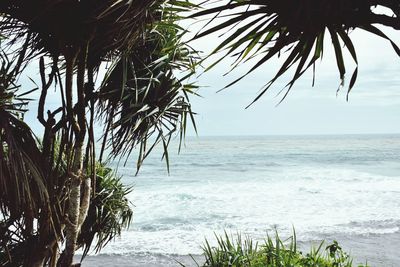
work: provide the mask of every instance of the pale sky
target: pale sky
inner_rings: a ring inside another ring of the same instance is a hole
[[[358,54],[359,66],[359,73],[357,82],[350,95],[349,102],[346,102],[347,86],[336,97],[336,90],[339,84],[339,74],[337,70],[333,49],[330,44],[329,34],[326,35],[326,49],[322,63],[317,64],[316,83],[315,87],[311,87],[312,70],[305,74],[303,78],[298,81],[289,95],[283,103],[276,107],[281,98],[276,95],[290,79],[289,75],[279,80],[270,91],[248,109],[244,109],[257,95],[260,88],[272,78],[282,62],[276,59],[261,67],[255,72],[234,86],[218,93],[215,93],[245,72],[251,64],[241,68],[224,77],[224,73],[229,70],[229,65],[231,61],[227,60],[199,78],[199,84],[206,86],[199,91],[203,98],[193,97],[191,102],[194,110],[198,113],[196,121],[199,129],[199,136],[216,135],[276,135],[299,134],[335,134],[400,133],[400,59],[394,51],[389,42],[360,30],[350,33]],[[203,39],[193,44],[196,49],[207,51],[216,47],[219,41],[217,35]],[[353,73],[354,65],[350,55],[346,55],[347,69],[347,83]],[[383,29],[399,46],[400,42],[399,34],[390,29]]]
[[[203,86],[198,92],[203,98],[195,97],[191,98],[192,109],[197,113],[196,118],[199,136],[236,135],[275,135],[308,134],[339,134],[400,133],[400,59],[393,50],[389,42],[361,31],[356,31],[350,34],[358,53],[359,67],[359,73],[357,82],[350,95],[350,101],[346,102],[346,86],[336,97],[336,90],[339,84],[339,76],[336,66],[336,62],[328,33],[326,37],[326,49],[322,63],[317,64],[316,83],[315,87],[311,87],[312,72],[311,70],[298,81],[285,101],[276,107],[281,97],[276,95],[289,80],[289,76],[280,79],[266,95],[248,109],[244,109],[257,95],[260,88],[271,79],[280,66],[281,61],[275,59],[263,66],[234,86],[218,93],[217,91],[246,71],[251,65],[240,67],[226,77],[222,75],[230,69],[230,59],[226,60],[210,71],[198,77],[198,83]],[[196,48],[205,52],[210,51],[220,43],[217,35],[206,37],[191,44]],[[31,110],[27,115],[28,124],[35,120],[33,127],[35,132],[39,127],[36,121],[37,102],[33,102],[30,106]],[[400,46],[400,35],[391,29],[383,30]],[[351,57],[347,54],[347,80],[351,77],[354,67]],[[34,84],[23,78],[23,85],[28,88],[33,88]],[[32,66],[28,73],[35,77],[37,73],[36,66]],[[193,135],[194,131],[190,130],[188,135]],[[196,25],[191,31],[196,31]],[[58,99],[48,99],[53,102]]]

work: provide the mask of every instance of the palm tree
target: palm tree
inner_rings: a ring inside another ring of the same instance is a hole
[[[2,264],[14,265],[18,257],[25,259],[17,265],[32,266],[42,266],[46,264],[53,266],[71,266],[74,254],[78,246],[78,238],[83,224],[91,226],[90,205],[96,197],[96,156],[94,130],[94,122],[97,117],[105,128],[100,158],[103,162],[103,151],[109,147],[111,157],[128,157],[135,146],[140,145],[138,167],[157,142],[162,142],[166,151],[170,138],[176,130],[181,129],[183,135],[188,115],[191,111],[187,96],[195,86],[183,83],[191,74],[195,59],[191,50],[180,42],[182,32],[175,22],[179,18],[178,11],[184,11],[192,5],[186,1],[148,0],[139,1],[119,0],[54,1],[40,0],[6,0],[0,2],[0,34],[6,38],[2,46],[15,60],[6,61],[6,55],[2,57],[4,82],[0,84],[4,103],[0,108],[2,114],[0,124],[2,147],[0,158],[1,220],[1,231],[10,235],[1,245]],[[28,100],[17,94],[18,88],[13,85],[26,65],[33,63],[38,60],[40,73],[40,97],[38,103],[38,121],[44,126],[44,133],[40,143],[21,119],[24,110],[21,108]],[[45,113],[47,93],[51,85],[56,87],[60,97],[60,107]],[[111,66],[100,87],[95,89],[95,78],[103,62],[111,62]],[[173,74],[177,69],[190,75],[179,79]],[[63,242],[66,247],[59,258],[58,251]],[[157,136],[148,148],[147,142],[153,134]]]
[[[400,48],[376,26],[378,25],[390,27],[400,31],[400,7],[397,0],[302,0],[298,1],[284,0],[231,0],[229,1],[216,1],[202,11],[195,13],[192,17],[212,17],[195,38],[200,38],[216,32],[222,32],[224,39],[211,54],[213,55],[224,50],[224,55],[218,60],[211,64],[210,69],[228,55],[235,57],[234,68],[244,61],[254,59],[255,63],[246,74],[236,79],[225,87],[233,85],[274,57],[287,52],[288,56],[276,74],[263,88],[261,92],[252,103],[258,100],[271,86],[280,77],[290,69],[294,67],[294,74],[291,80],[286,85],[286,91],[282,99],[286,97],[293,85],[311,66],[315,76],[315,64],[318,59],[322,59],[324,48],[324,40],[329,33],[335,52],[337,65],[340,74],[341,86],[343,86],[346,70],[342,48],[343,44],[351,55],[355,63],[358,64],[356,51],[349,34],[353,29],[361,29],[385,39],[389,41],[396,52],[400,57]],[[348,89],[349,94],[357,79],[358,68],[356,67],[351,77]],[[382,14],[377,7],[383,7],[390,11]],[[224,18],[222,22],[218,23],[218,19]]]
[[[1,248],[0,263],[3,266],[7,262],[11,262],[11,254],[15,254],[15,258],[21,258],[25,253],[23,246],[30,248],[33,242],[34,224],[34,218],[39,218],[39,210],[43,209],[45,204],[50,203],[50,199],[45,182],[42,158],[42,154],[37,144],[37,140],[28,126],[21,120],[26,110],[26,106],[28,99],[25,99],[19,94],[20,88],[16,83],[16,78],[15,74],[18,68],[8,58],[6,54],[1,54],[2,65],[0,72],[0,140],[1,144],[0,151],[0,207],[1,217],[0,234],[1,238],[0,243]]]

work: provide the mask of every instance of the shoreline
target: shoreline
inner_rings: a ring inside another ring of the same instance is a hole
[[[345,252],[349,253],[353,259],[353,266],[367,261],[369,266],[374,267],[393,267],[398,266],[400,259],[400,255],[398,252],[398,246],[400,243],[400,232],[390,234],[350,235],[338,234],[334,236],[326,236],[325,240],[325,245],[329,245],[332,240],[337,240]],[[126,267],[157,267],[161,266],[166,267],[180,266],[179,262],[183,264],[187,267],[192,267],[197,266],[190,255],[176,255],[162,254],[143,253],[139,254],[127,254],[123,255],[119,254],[102,254],[86,257],[82,264],[83,267],[107,266]],[[321,241],[316,240],[314,241],[298,241],[299,250],[307,253],[311,246],[318,246]],[[201,264],[203,255],[192,255],[200,265]]]

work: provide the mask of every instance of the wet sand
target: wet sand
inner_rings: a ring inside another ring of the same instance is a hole
[[[364,263],[367,261],[369,266],[376,267],[396,267],[400,266],[400,254],[399,250],[400,244],[400,232],[390,234],[377,234],[365,236],[338,236],[336,237],[342,246],[344,250],[354,257],[354,267],[358,263]]]

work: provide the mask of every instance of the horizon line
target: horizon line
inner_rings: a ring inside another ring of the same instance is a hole
[[[365,136],[370,135],[368,136],[374,135],[378,136],[379,135],[400,135],[400,132],[385,132],[383,133],[296,133],[290,134],[292,133],[278,134],[210,134],[212,135],[208,134],[200,135],[202,134],[194,135],[186,135],[186,137],[191,137],[189,138],[196,137],[200,138],[203,137],[275,137],[296,136]]]

